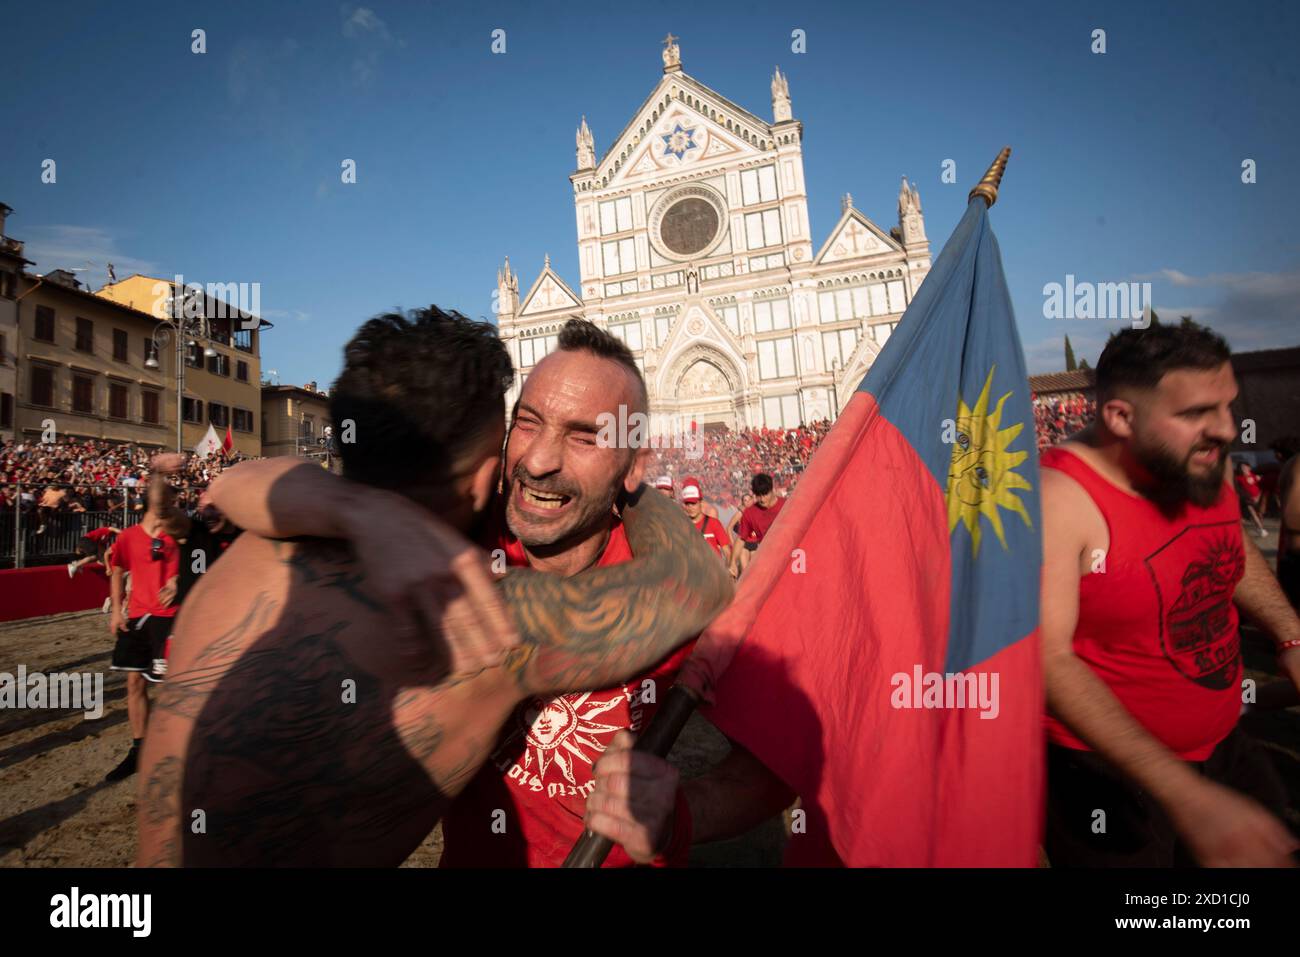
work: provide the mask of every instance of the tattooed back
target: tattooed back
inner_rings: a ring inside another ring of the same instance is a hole
[[[374,600],[361,569],[343,543],[316,539],[273,541],[245,533],[203,577],[177,617],[167,677],[150,718],[144,751],[138,803],[141,865],[234,866],[389,866],[401,863],[433,828],[445,807],[485,759],[519,692],[516,682],[498,667],[457,683],[438,684],[439,671],[428,656],[407,656],[392,638],[402,623]]]

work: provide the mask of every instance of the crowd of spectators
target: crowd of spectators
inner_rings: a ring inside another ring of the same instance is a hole
[[[652,456],[648,478],[668,474],[677,485],[686,475],[698,478],[702,483],[706,501],[734,505],[749,490],[752,477],[761,471],[771,475],[777,489],[787,494],[792,490],[811,457],[832,425],[827,419],[821,421],[791,429],[708,429],[692,441],[679,443],[682,447],[659,448]]]
[[[694,443],[682,441],[680,447],[660,448],[653,453],[648,470],[648,477],[667,475],[677,484],[687,475],[701,479],[707,500],[728,504],[736,503],[749,489],[749,482],[756,473],[764,472],[772,476],[776,487],[786,495],[792,489],[831,426],[827,419],[793,429],[709,429]],[[1033,397],[1036,439],[1039,451],[1057,443],[1088,425],[1095,415],[1095,401],[1079,392],[1058,395]]]
[[[12,512],[16,503],[23,512],[36,512],[40,527],[52,515],[74,512],[143,512],[149,460],[158,450],[137,445],[86,439],[50,443],[5,441],[0,447],[0,510]],[[178,488],[178,504],[190,511],[196,510],[199,494],[222,469],[243,457],[218,454],[204,458],[191,454],[183,471],[171,483]]]
[[[1034,395],[1033,400],[1037,446],[1040,451],[1058,443],[1091,423],[1096,413],[1095,401],[1081,393],[1076,392],[1047,396]]]
[[[43,516],[56,512],[110,512],[143,510],[149,459],[157,450],[137,445],[86,439],[51,443],[6,441],[0,444],[0,509],[12,510],[20,494],[23,511],[39,510]],[[788,495],[832,424],[826,419],[792,429],[708,429],[694,441],[655,450],[649,469],[650,476],[669,475],[676,483],[689,474],[701,479],[710,500],[736,503],[747,490],[752,476],[762,471],[771,475],[777,488]],[[1078,392],[1033,398],[1037,444],[1041,451],[1088,425],[1095,413],[1095,402]],[[199,494],[222,469],[244,457],[217,454],[206,458],[190,455],[184,471],[173,484],[179,488],[178,504],[190,511],[196,508]]]

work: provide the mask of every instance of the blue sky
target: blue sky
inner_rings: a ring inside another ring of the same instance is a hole
[[[814,237],[819,245],[838,217],[841,193],[886,229],[895,223],[899,177],[918,185],[935,254],[957,224],[969,189],[1004,143],[1015,150],[993,219],[1032,372],[1061,369],[1067,332],[1081,357],[1094,361],[1113,322],[1043,318],[1046,282],[1148,280],[1161,316],[1193,315],[1223,331],[1236,349],[1300,345],[1300,190],[1297,186],[1300,5],[1288,3],[959,4],[665,3],[642,12],[588,4],[277,3],[33,3],[7,11],[0,200],[15,208],[6,232],[24,241],[38,271],[78,266],[96,289],[112,261],[120,278],[134,271],[214,282],[260,282],[263,313],[276,324],[263,340],[263,364],[286,382],[330,382],[339,370],[342,345],[360,322],[377,311],[435,303],[490,319],[496,269],[507,254],[528,288],[548,254],[563,278],[578,285],[573,206],[574,128],[585,113],[601,155],[661,76],[660,38],[678,34],[685,71],[761,117],[770,118],[769,74],[780,64],[805,134],[805,167]],[[357,184],[340,183],[340,163],[357,161]],[[56,159],[57,184],[41,184],[41,162]],[[491,32],[505,29],[507,53],[491,54]],[[194,28],[206,30],[207,53],[190,52]],[[1241,162],[1256,161],[1258,182],[1241,183]],[[1106,30],[1106,54],[1089,51],[1095,28]],[[946,159],[956,161],[957,184],[939,180]],[[807,52],[790,52],[794,29],[806,32]]]

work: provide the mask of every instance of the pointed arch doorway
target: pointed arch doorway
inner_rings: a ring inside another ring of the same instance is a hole
[[[743,419],[739,405],[742,393],[741,378],[737,370],[730,360],[715,350],[696,346],[675,361],[668,379],[668,389],[663,393],[664,412],[677,416],[683,422],[695,421],[707,432],[719,429],[735,430],[741,426]]]

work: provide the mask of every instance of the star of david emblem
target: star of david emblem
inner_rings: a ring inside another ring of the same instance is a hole
[[[675,155],[678,160],[682,159],[687,150],[698,148],[693,139],[695,128],[685,129],[678,123],[670,134],[664,135],[662,137],[666,145],[663,155]]]

